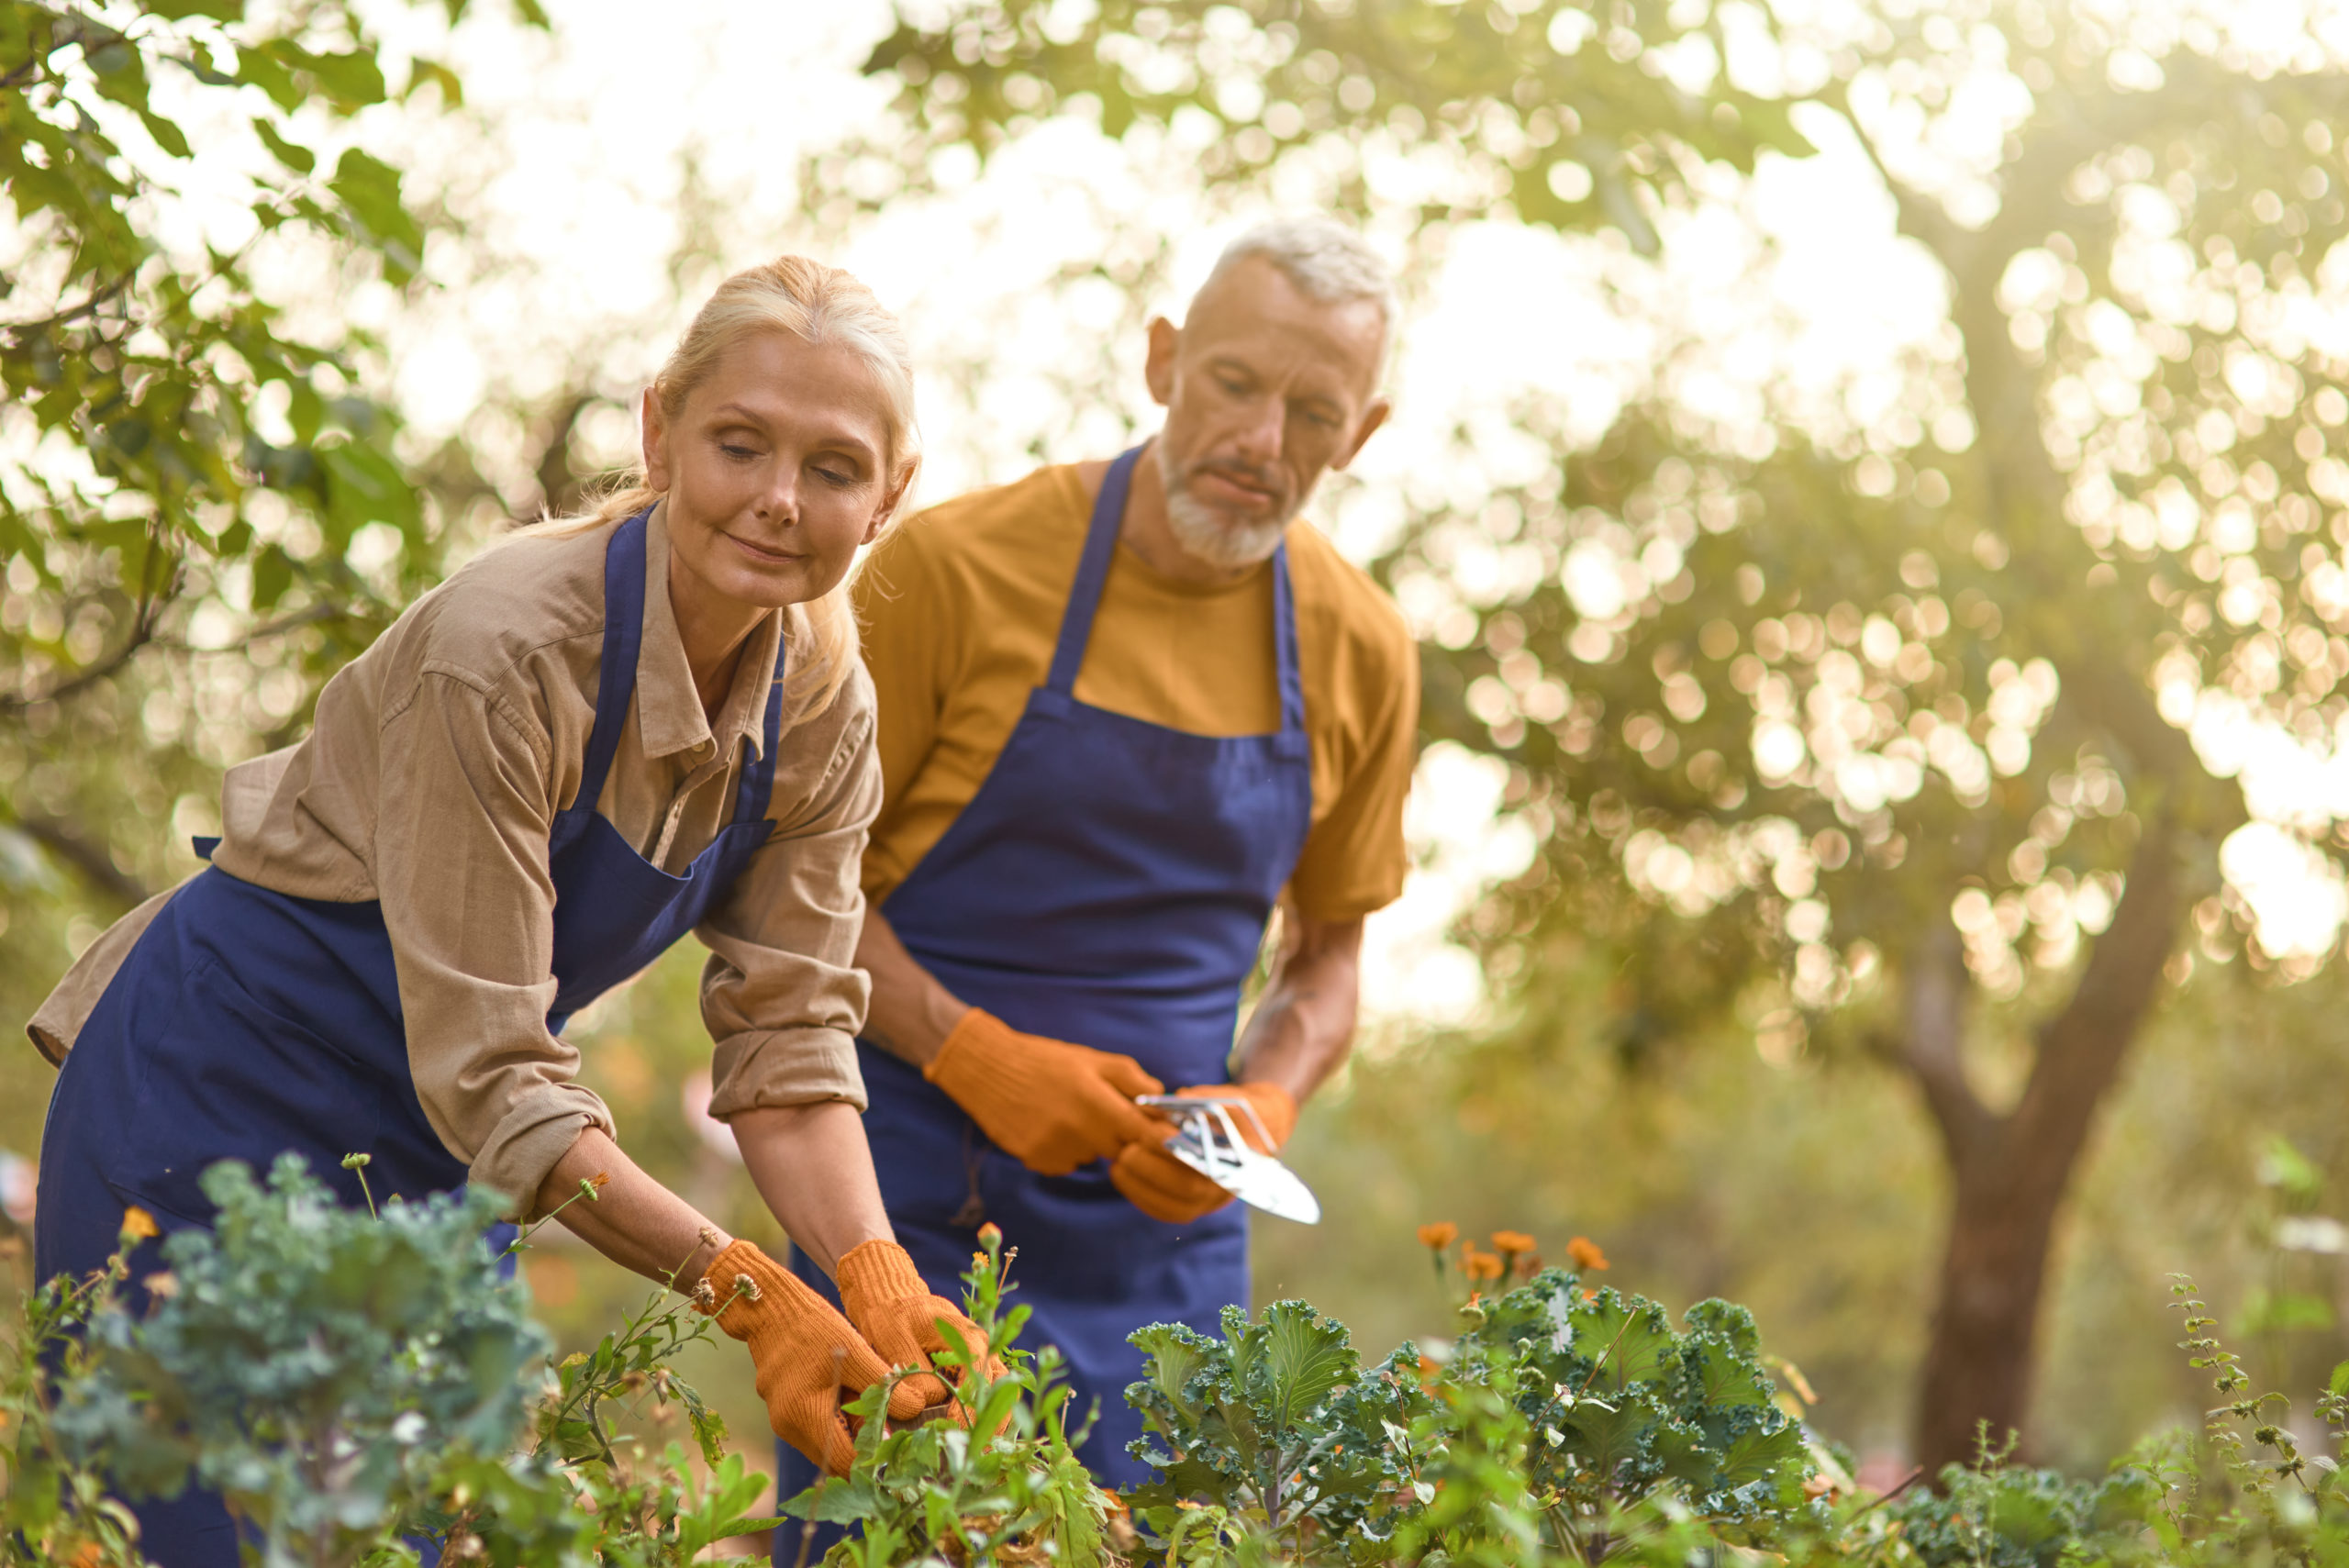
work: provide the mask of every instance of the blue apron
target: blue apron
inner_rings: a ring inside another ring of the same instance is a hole
[[[129,1204],[147,1208],[165,1231],[207,1225],[214,1214],[196,1180],[214,1161],[235,1157],[264,1170],[280,1152],[295,1151],[350,1205],[361,1202],[360,1183],[340,1164],[346,1152],[369,1152],[368,1182],[378,1202],[394,1191],[414,1198],[463,1185],[468,1167],[447,1151],[426,1119],[410,1075],[394,951],[377,903],[330,903],[276,893],[208,868],[175,893],[142,934],[90,1016],[59,1073],[43,1139],[35,1229],[37,1277],[102,1268]],[[645,593],[644,513],[615,528],[606,556],[606,617],[596,711],[576,796],[549,827],[556,998],[549,1029],[637,973],[699,922],[771,835],[768,809],[781,717],[781,653],[764,712],[764,754],[744,764],[730,822],[680,876],[647,862],[596,808],[634,695]],[[172,1502],[139,1506],[146,1552],[165,1568],[234,1568],[235,1533],[217,1497],[193,1488]],[[132,1258],[139,1279],[161,1265],[151,1242]]]
[[[1311,771],[1285,548],[1272,557],[1280,729],[1230,739],[1194,735],[1083,704],[1072,695],[1120,531],[1137,448],[1114,462],[1101,485],[1050,669],[976,795],[882,908],[904,945],[949,991],[1020,1030],[1129,1054],[1169,1086],[1228,1082],[1241,990],[1257,960],[1268,917],[1299,855],[1311,820]],[[934,1290],[959,1300],[979,1224],[992,1220],[1019,1254],[1011,1278],[1032,1314],[1024,1342],[1056,1345],[1066,1359],[1079,1415],[1097,1403],[1097,1419],[1080,1452],[1105,1485],[1130,1485],[1150,1473],[1125,1451],[1141,1428],[1122,1396],[1143,1365],[1126,1337],[1148,1322],[1180,1321],[1214,1334],[1222,1307],[1249,1302],[1246,1212],[1236,1203],[1186,1227],[1147,1218],[1112,1186],[1106,1161],[1062,1177],[1038,1175],[994,1145],[951,1099],[897,1057],[859,1043],[870,1101],[865,1128],[892,1226]],[[780,1452],[785,1496],[813,1481],[814,1468],[787,1447]],[[804,1256],[794,1256],[799,1276],[829,1294],[831,1284]]]

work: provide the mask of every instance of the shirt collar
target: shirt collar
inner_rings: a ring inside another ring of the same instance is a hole
[[[752,634],[738,664],[732,684],[718,710],[715,735],[705,717],[668,592],[670,556],[664,500],[653,507],[645,533],[646,580],[641,642],[636,678],[640,741],[646,756],[657,758],[693,750],[715,739],[729,756],[739,739],[748,736],[754,754],[764,757],[764,708],[781,644],[784,611],[770,612]]]

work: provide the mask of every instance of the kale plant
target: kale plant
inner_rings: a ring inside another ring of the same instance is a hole
[[[142,1318],[111,1299],[88,1318],[85,1364],[61,1385],[53,1421],[63,1444],[131,1496],[174,1496],[192,1480],[217,1492],[262,1536],[267,1565],[354,1563],[382,1540],[385,1520],[428,1497],[435,1468],[453,1455],[503,1455],[525,1426],[529,1395],[523,1377],[548,1348],[518,1287],[501,1278],[484,1233],[495,1218],[496,1200],[473,1192],[387,1205],[381,1216],[342,1207],[295,1155],[280,1157],[264,1185],[242,1164],[226,1161],[205,1173],[203,1189],[219,1211],[214,1230],[184,1229],[161,1244],[168,1272],[147,1282],[156,1306]]]
[[[1776,1406],[1749,1316],[1722,1303],[1699,1304],[1676,1331],[1660,1306],[1610,1290],[1585,1293],[1575,1275],[1551,1270],[1500,1297],[1464,1307],[1466,1329],[1441,1367],[1408,1344],[1365,1374],[1345,1329],[1298,1301],[1272,1306],[1258,1321],[1230,1308],[1219,1341],[1180,1325],[1153,1325],[1133,1337],[1152,1356],[1149,1376],[1127,1392],[1150,1433],[1133,1451],[1157,1467],[1160,1479],[1132,1495],[1138,1517],[1174,1562],[1243,1562],[1264,1551],[1297,1562],[1400,1561],[1520,1562],[1552,1551],[1595,1562],[1616,1552],[1639,1528],[1639,1510],[1664,1504],[1729,1541],[1753,1540],[1817,1512],[1805,1491],[1814,1465],[1801,1427]]]

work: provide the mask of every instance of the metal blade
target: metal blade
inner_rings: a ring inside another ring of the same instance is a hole
[[[1304,1181],[1275,1157],[1261,1152],[1245,1141],[1230,1112],[1236,1107],[1263,1133],[1262,1124],[1245,1097],[1151,1095],[1138,1097],[1141,1104],[1167,1113],[1178,1130],[1165,1147],[1174,1157],[1254,1208],[1297,1223],[1318,1224],[1321,1207]]]

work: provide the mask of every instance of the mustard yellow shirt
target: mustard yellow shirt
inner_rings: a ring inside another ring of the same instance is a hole
[[[963,495],[912,517],[877,547],[856,584],[867,665],[874,683],[884,800],[863,860],[863,887],[875,907],[906,878],[975,795],[1049,664],[1085,535],[1094,495],[1079,468],[1054,465],[1012,484]],[[1286,534],[1311,761],[1312,825],[1288,889],[1302,915],[1325,921],[1355,918],[1395,899],[1408,869],[1400,819],[1415,758],[1419,695],[1417,651],[1396,606],[1311,525],[1296,521]],[[1270,562],[1232,584],[1200,586],[1166,578],[1121,545],[1116,552],[1074,692],[1078,701],[1176,729],[1217,737],[1268,732],[1279,727]]]

